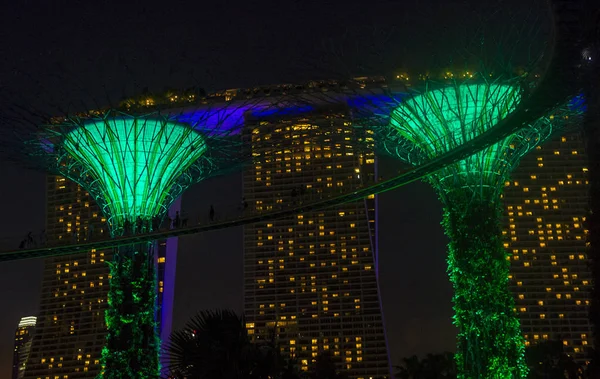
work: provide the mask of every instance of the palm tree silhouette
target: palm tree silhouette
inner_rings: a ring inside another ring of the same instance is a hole
[[[198,313],[187,322],[183,329],[172,333],[169,341],[165,346],[165,354],[169,362],[166,369],[168,373],[167,378],[176,379],[264,379],[275,378],[294,379],[299,378],[291,361],[287,362],[280,356],[274,332],[270,340],[263,343],[252,343],[248,335],[244,318],[229,310],[206,310]]]

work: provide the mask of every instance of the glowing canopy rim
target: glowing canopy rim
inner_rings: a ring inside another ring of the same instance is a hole
[[[63,135],[63,139],[58,151],[59,169],[94,195],[104,207],[105,214],[110,217],[112,227],[122,226],[126,219],[133,221],[138,217],[151,218],[161,214],[173,199],[168,199],[169,194],[174,191],[178,194],[194,181],[191,177],[182,183],[180,179],[192,165],[202,157],[207,149],[205,138],[199,133],[187,125],[156,117],[152,118],[120,116],[85,120]]]
[[[395,133],[399,138],[394,141],[385,141],[386,149],[410,164],[416,166],[454,149],[468,142],[489,130],[515,110],[521,100],[521,92],[518,86],[510,84],[486,83],[462,83],[424,92],[405,100],[393,109],[387,129]],[[548,117],[543,117],[528,128],[522,130],[459,162],[448,167],[429,177],[429,181],[439,189],[449,191],[474,185],[484,185],[494,187],[501,183],[521,157],[552,135],[555,130],[554,124]]]

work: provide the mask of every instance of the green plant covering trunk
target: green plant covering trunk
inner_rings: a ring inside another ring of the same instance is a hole
[[[104,379],[158,379],[160,374],[159,354],[160,342],[157,332],[157,325],[155,320],[156,306],[156,271],[154,261],[153,243],[141,243],[130,246],[123,246],[119,248],[110,264],[110,273],[111,277],[108,298],[109,307],[106,312],[107,338],[102,354],[103,372],[97,377]]]
[[[514,309],[514,301],[508,286],[509,264],[506,251],[503,247],[501,230],[502,210],[497,191],[483,188],[481,196],[473,196],[471,191],[455,191],[445,194],[442,198],[444,205],[443,227],[450,240],[449,246],[448,271],[454,290],[454,322],[459,330],[456,358],[459,379],[487,379],[526,378],[528,370],[524,358],[524,340],[520,330],[518,317]]]
[[[458,379],[520,379],[526,377],[528,371],[524,358],[524,340],[521,333],[512,295],[508,288],[509,263],[503,246],[501,224],[503,218],[500,195],[505,181],[520,158],[574,119],[571,115],[579,115],[579,110],[572,111],[566,103],[516,133],[468,157],[437,172],[426,179],[437,190],[444,206],[443,226],[449,239],[448,272],[454,288],[454,322],[459,330],[456,359]],[[485,72],[477,74],[480,79],[462,81],[453,80],[448,84],[427,83],[421,92],[415,91],[408,99],[403,99],[391,113],[389,124],[380,131],[387,150],[409,164],[417,166],[470,142],[495,126],[518,107],[527,84],[517,78],[488,80]]]

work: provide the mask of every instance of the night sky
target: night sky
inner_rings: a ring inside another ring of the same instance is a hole
[[[509,0],[467,0],[275,1],[245,2],[238,0],[208,2],[167,1],[24,1],[0,2],[0,114],[18,105],[45,110],[75,110],[110,104],[148,88],[152,91],[197,86],[210,90],[330,78],[391,73],[411,67],[442,66],[450,60],[468,59],[468,50],[491,39],[501,44],[512,40],[496,36],[526,35],[525,47],[542,46],[547,34],[542,0],[523,1]],[[379,213],[382,298],[393,363],[403,356],[453,350],[455,330],[451,323],[451,288],[445,273],[445,238],[440,227],[441,207],[431,187],[419,182],[381,195]],[[222,306],[242,311],[242,230],[236,228],[181,238],[178,258],[174,326],[179,328],[195,311]],[[0,250],[17,247],[28,231],[38,232],[44,228],[45,197],[44,174],[24,169],[21,164],[4,161],[0,163]],[[5,306],[0,314],[0,377],[8,377],[12,358],[13,333],[20,317],[37,314],[42,268],[42,260],[0,264],[0,292]],[[208,209],[209,204],[234,204],[241,198],[241,173],[197,184],[183,196],[184,211],[195,213]],[[397,174],[400,165],[391,159],[382,159],[379,166],[384,178]]]

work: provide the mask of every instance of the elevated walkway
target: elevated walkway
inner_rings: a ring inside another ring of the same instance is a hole
[[[329,208],[341,204],[360,200],[372,194],[385,192],[410,183],[459,161],[499,141],[523,127],[527,127],[531,122],[547,112],[556,104],[556,100],[550,96],[538,95],[544,99],[536,101],[536,93],[528,99],[514,112],[491,129],[479,136],[455,149],[444,154],[426,163],[405,172],[392,179],[353,189],[341,194],[332,193],[327,197],[299,197],[295,204],[268,212],[253,213],[240,211],[237,216],[198,223],[174,229],[160,230],[155,232],[98,240],[66,245],[46,246],[38,248],[13,250],[0,253],[0,262],[67,255],[93,250],[104,250],[120,246],[199,233],[288,217],[300,213]]]

